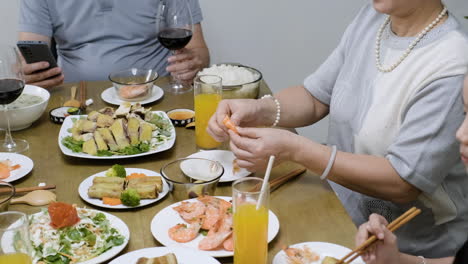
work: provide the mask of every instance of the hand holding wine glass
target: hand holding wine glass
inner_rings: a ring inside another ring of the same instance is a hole
[[[4,140],[0,140],[0,152],[12,152],[19,153],[28,150],[29,146],[28,142],[24,140],[18,140],[14,141],[11,135],[8,112],[8,105],[16,100],[21,94],[24,88],[25,84],[20,57],[18,53],[14,47],[7,45],[0,45],[0,107],[3,108],[3,113],[7,122],[7,126]]]
[[[191,11],[186,0],[172,0],[168,1],[163,1],[159,11],[160,12],[159,17],[158,26],[159,28],[158,39],[161,45],[169,49],[174,53],[178,50],[183,49],[190,41],[192,37],[193,25]],[[193,88],[189,85],[185,85],[175,78],[169,87],[163,87],[168,91],[175,94],[188,92]]]

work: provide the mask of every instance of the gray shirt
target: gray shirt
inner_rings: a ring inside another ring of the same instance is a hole
[[[161,75],[166,75],[167,58],[170,54],[169,50],[161,46],[157,38],[156,16],[160,0],[139,0],[135,1],[113,0],[21,0],[20,13],[19,31],[35,33],[55,38],[57,44],[58,58],[58,63],[63,70],[66,82],[74,82],[82,80],[106,80],[110,72],[134,67],[154,69]],[[188,0],[190,5],[194,24],[201,23],[202,15],[198,0]]]
[[[332,186],[356,225],[364,223],[372,213],[381,214],[390,222],[414,205],[422,209],[422,213],[397,231],[399,247],[402,252],[433,258],[453,256],[466,240],[468,235],[468,178],[459,157],[459,145],[455,138],[456,131],[463,119],[463,104],[461,94],[464,74],[467,70],[466,52],[468,40],[451,14],[445,22],[428,33],[403,62],[392,73],[379,73],[376,67],[374,50],[377,31],[387,17],[376,12],[371,5],[366,5],[347,29],[339,45],[317,71],[305,79],[304,85],[311,94],[330,108],[328,144],[337,146],[340,151],[385,157],[403,179],[423,192],[417,200],[407,204],[398,204],[365,195],[331,182]],[[402,38],[395,35],[387,27],[382,39],[381,57],[385,65],[393,64],[415,38]],[[375,115],[375,111],[388,114],[383,116]]]

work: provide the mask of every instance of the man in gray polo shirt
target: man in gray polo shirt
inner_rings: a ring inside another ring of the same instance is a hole
[[[20,8],[19,40],[31,40],[51,42],[53,37],[57,44],[58,61],[59,67],[39,72],[48,67],[47,62],[42,62],[25,65],[26,82],[43,87],[52,87],[60,84],[64,81],[69,82],[101,80],[106,80],[110,72],[135,67],[156,69],[160,75],[172,74],[184,81],[192,80],[198,70],[209,65],[209,52],[203,37],[201,25],[202,15],[198,0],[188,0],[192,12],[194,27],[192,39],[182,52],[174,56],[170,56],[170,51],[161,45],[157,38],[156,15],[161,0],[118,1],[112,0],[70,0],[66,1],[46,0],[22,0]]]

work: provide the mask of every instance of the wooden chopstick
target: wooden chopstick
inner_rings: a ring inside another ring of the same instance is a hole
[[[376,236],[374,235],[367,240],[362,244],[339,260],[336,264],[348,264],[350,263],[359,256],[365,252],[367,248],[378,240]],[[408,222],[420,213],[421,213],[421,210],[416,208],[417,207],[413,207],[407,211],[388,225],[387,228],[392,232],[396,231],[400,227]]]
[[[86,93],[87,87],[86,82],[82,81],[81,80],[79,85],[80,89],[80,108],[84,110],[86,109]]]
[[[270,192],[274,191],[275,190],[283,184],[289,180],[301,174],[306,171],[306,168],[300,168],[290,172],[285,175],[278,177],[274,179],[270,180]],[[261,184],[257,184],[252,190],[253,191],[259,191],[261,188]]]
[[[56,187],[56,185],[46,185],[44,186],[24,187],[20,188],[16,188],[15,192],[18,193],[22,193],[29,192],[37,190],[46,190],[55,189]],[[0,188],[0,194],[6,193],[10,192],[10,189],[6,188]]]

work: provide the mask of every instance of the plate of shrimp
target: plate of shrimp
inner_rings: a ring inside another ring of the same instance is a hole
[[[20,154],[12,153],[0,152],[0,180],[7,182],[11,182],[22,178],[28,174],[33,169],[34,165],[33,161],[28,157]]]
[[[120,99],[117,93],[116,92],[114,87],[112,87],[105,89],[101,94],[101,96],[102,100],[110,104],[116,105],[120,105],[125,102],[124,100]],[[140,104],[146,104],[154,102],[158,100],[163,97],[164,93],[163,88],[162,90],[159,86],[153,85],[151,93],[151,96],[147,98],[140,101]]]
[[[286,247],[275,255],[272,264],[320,264],[337,263],[337,261],[351,251],[351,249],[336,244],[324,242],[305,242],[296,244]],[[360,257],[350,263],[355,264],[365,264]]]
[[[165,246],[170,247],[181,247],[190,248],[202,251],[213,257],[228,257],[233,256],[234,244],[232,238],[233,233],[232,228],[232,210],[231,197],[219,196],[203,196],[194,199],[190,199],[175,203],[165,208],[155,215],[151,223],[151,231],[155,239]],[[271,242],[279,232],[279,221],[276,215],[270,209],[269,213],[268,236],[268,242]]]

